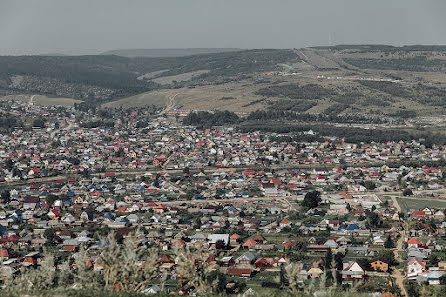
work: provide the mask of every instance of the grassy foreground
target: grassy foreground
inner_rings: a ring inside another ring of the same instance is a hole
[[[162,293],[154,295],[147,295],[140,293],[117,292],[90,290],[57,290],[41,291],[22,291],[12,292],[0,291],[0,296],[11,297],[29,297],[33,296],[38,297],[140,297],[145,296],[162,297],[173,296],[167,293]],[[271,297],[311,296],[326,297],[349,297],[353,296],[358,297],[372,296],[370,294],[360,293],[351,293],[343,291],[317,291],[311,294],[298,293],[294,294],[288,291],[276,291],[272,292],[268,290],[264,292],[260,291],[250,294],[246,292],[238,295],[230,295],[241,297],[248,296]],[[207,294],[202,296],[208,297],[229,296],[225,294]]]

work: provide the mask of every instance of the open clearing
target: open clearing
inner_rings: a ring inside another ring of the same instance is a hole
[[[249,84],[228,83],[224,85],[210,86],[197,87],[189,89],[177,90],[180,94],[176,97],[177,105],[181,106],[185,109],[202,110],[227,110],[235,112],[239,111],[246,112],[264,108],[264,102],[257,102],[263,99],[263,97],[253,94],[255,89]]]
[[[153,79],[153,81],[159,84],[164,85],[170,84],[174,82],[181,82],[188,81],[192,79],[201,75],[209,72],[209,70],[201,70],[197,71],[170,76],[161,77]]]
[[[171,96],[178,94],[175,98],[175,108],[180,109],[205,110],[223,110],[249,112],[255,110],[265,108],[265,103],[262,97],[252,93],[258,88],[254,88],[251,83],[228,83],[223,85],[202,86],[198,87],[190,88],[170,89],[153,91],[134,96],[128,97],[104,104],[103,107],[117,108],[118,107],[139,107],[153,104],[160,107],[165,107],[168,103]]]
[[[41,95],[35,95],[32,101],[33,104],[45,106],[61,106],[70,107],[74,105],[75,103],[79,103],[83,102],[82,100],[78,100],[69,98],[51,97],[49,97]],[[29,95],[7,95],[9,96],[0,97],[0,100],[5,101],[13,100],[14,101],[29,102],[31,96]]]
[[[280,101],[291,106],[299,101],[312,101],[315,105],[305,112],[310,113],[322,113],[331,108],[335,108],[340,106],[344,108],[338,112],[343,114],[360,113],[379,116],[387,114],[393,114],[406,109],[415,110],[418,116],[431,116],[443,113],[443,109],[402,96],[392,96],[382,91],[365,86],[360,83],[361,79],[384,79],[393,72],[389,71],[369,70],[366,73],[347,73],[343,70],[334,69],[321,71],[316,70],[304,71],[291,75],[282,75],[275,73],[260,73],[254,76],[240,81],[173,89],[156,90],[106,103],[103,107],[140,107],[153,104],[162,108],[168,105],[170,97],[176,94],[173,110],[177,109],[200,110],[225,110],[237,112],[249,112],[260,109],[268,109],[269,103]],[[255,94],[257,90],[273,86],[280,86],[283,85],[317,85],[325,89],[334,91],[340,95],[335,98],[323,97],[319,99],[288,98],[279,94],[264,96]],[[399,72],[404,79],[403,88],[411,88],[416,81],[410,72]],[[417,73],[418,80],[427,73]]]
[[[150,105],[154,105],[158,107],[165,107],[168,103],[169,95],[173,94],[176,90],[161,90],[159,91],[152,91],[125,98],[103,104],[102,107],[113,108],[117,108],[121,107],[126,108],[138,107],[142,107]]]
[[[421,208],[427,207],[436,208],[442,208],[442,209],[446,208],[446,199],[443,203],[443,201],[424,199],[420,199],[400,198],[396,198],[401,208],[404,213],[412,209],[417,210]]]

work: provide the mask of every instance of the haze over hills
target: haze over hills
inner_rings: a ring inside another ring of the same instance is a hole
[[[229,52],[178,57],[149,58],[145,57],[130,58],[113,55],[81,56],[59,56],[55,57],[43,56],[0,56],[0,89],[3,94],[22,92],[40,93],[68,97],[85,100],[112,100],[128,95],[133,95],[158,88],[163,85],[152,81],[161,77],[170,77],[178,75],[192,75],[193,80],[182,78],[176,80],[175,87],[181,86],[180,82],[185,80],[189,84],[221,83],[245,75],[278,69],[276,65],[299,58],[290,50],[247,50],[238,52]],[[201,71],[199,76],[193,75],[196,71]]]
[[[166,106],[172,103],[175,109],[210,110],[223,110],[247,112],[258,110],[283,111],[314,115],[360,115],[368,117],[396,119],[443,115],[446,104],[446,46],[410,46],[398,47],[383,45],[340,45],[331,47],[318,47],[298,49],[263,49],[255,50],[215,49],[176,49],[166,50],[163,57],[127,57],[115,55],[68,56],[0,56],[0,95],[21,94],[37,94],[81,100],[91,105],[114,107],[127,107],[153,105]],[[155,55],[162,54],[162,50],[128,50],[120,53],[131,55],[139,54]],[[212,50],[222,50],[214,53],[191,54]],[[169,101],[175,96],[174,102]]]
[[[61,53],[41,53],[43,54],[38,54],[38,56],[69,56],[69,55]]]
[[[232,48],[187,48],[183,49],[179,48],[175,49],[132,49],[112,50],[101,53],[101,55],[114,55],[126,57],[178,57],[194,55],[201,54],[206,54],[228,52],[239,51],[242,49]]]

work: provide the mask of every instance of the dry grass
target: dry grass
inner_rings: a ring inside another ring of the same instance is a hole
[[[70,107],[74,106],[75,103],[79,103],[83,102],[82,100],[78,100],[70,98],[54,97],[49,97],[41,95],[36,95],[33,100],[33,104],[37,105],[46,106],[59,106]],[[8,96],[0,97],[0,100],[5,101],[14,100],[12,101],[29,102],[30,100],[31,95],[10,95]]]
[[[178,75],[166,76],[153,79],[153,81],[159,84],[164,85],[170,84],[176,81],[177,82],[182,82],[191,80],[193,78],[209,72],[209,70],[201,70],[197,71],[179,74]]]
[[[182,109],[205,110],[215,110],[243,111],[247,112],[264,108],[264,103],[261,102],[256,104],[248,105],[252,102],[262,99],[262,97],[253,94],[257,88],[250,83],[228,83],[228,84],[213,86],[203,86],[192,88],[185,88],[170,90],[162,90],[149,92],[107,103],[102,107],[139,107],[154,104],[162,107],[167,105],[171,96],[178,94],[175,99],[176,103],[175,106]],[[232,97],[233,99],[221,99],[225,97]]]
[[[199,109],[210,110],[214,109],[218,110],[241,111],[247,112],[264,108],[264,103],[260,102],[261,103],[249,104],[264,98],[253,93],[257,89],[250,84],[241,84],[231,83],[229,84],[214,86],[207,86],[191,89],[185,89],[183,92],[179,91],[180,94],[176,97],[177,101],[177,105],[181,105],[186,109],[201,110]],[[221,99],[225,97],[227,98],[231,97],[234,99]]]
[[[43,96],[36,96],[34,99],[35,104],[46,106],[54,106],[52,105],[70,107],[74,105],[75,103],[79,103],[83,102],[82,100],[78,100],[69,98],[54,98]]]
[[[168,101],[168,98],[170,94],[175,92],[175,90],[162,90],[156,91],[148,92],[121,99],[103,104],[102,107],[114,108],[121,107],[139,107],[151,105],[155,105],[159,107],[163,107],[167,105]]]

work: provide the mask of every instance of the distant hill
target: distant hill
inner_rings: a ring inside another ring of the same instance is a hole
[[[116,50],[106,51],[100,55],[114,55],[133,58],[131,57],[178,57],[194,55],[201,54],[205,54],[218,53],[239,51],[242,49],[232,48],[188,48],[184,49],[130,49]]]
[[[348,50],[352,50],[356,51],[361,50],[369,52],[401,52],[422,51],[433,52],[431,51],[440,52],[446,52],[446,45],[412,45],[396,46],[381,44],[359,44],[355,45],[343,44],[332,46],[320,46],[308,47],[315,49],[329,49],[335,51]]]
[[[43,53],[41,54],[36,55],[38,56],[69,56],[69,55],[61,53]]]
[[[233,51],[176,57],[135,57],[131,58],[114,55],[64,56],[0,56],[0,95],[10,95],[19,93],[30,94],[28,93],[77,99],[88,101],[106,101],[138,94],[160,88],[167,84],[171,84],[175,87],[200,84],[221,83],[230,80],[237,81],[244,77],[261,72],[280,69],[280,64],[298,60],[297,55],[290,50],[279,50],[263,49],[257,50]],[[166,77],[167,83],[157,83],[161,77]]]
[[[88,104],[109,104],[106,106],[141,106],[155,104],[161,105],[177,94],[176,104],[184,109],[207,110],[253,111],[259,109],[277,112],[296,112],[301,118],[305,115],[321,114],[320,119],[325,120],[343,115],[349,116],[357,115],[381,119],[385,117],[396,120],[426,116],[446,115],[446,46],[412,46],[398,47],[383,45],[339,45],[332,47],[319,47],[296,49],[265,49],[234,51],[234,49],[160,49],[113,51],[103,55],[75,56],[0,56],[0,95],[38,94],[50,97],[79,99]],[[283,114],[267,115],[273,118],[284,118]],[[129,57],[120,55],[140,56]]]

